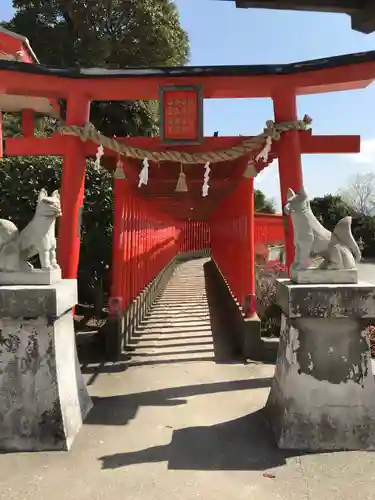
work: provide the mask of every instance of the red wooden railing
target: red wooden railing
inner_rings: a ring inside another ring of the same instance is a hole
[[[215,212],[214,216],[210,222],[202,221],[177,221],[156,210],[153,206],[145,201],[122,180],[115,180],[115,205],[113,239],[113,264],[110,311],[116,315],[125,311],[128,306],[178,253],[199,251],[205,249],[210,249],[217,264],[238,301],[242,306],[249,293],[247,279],[247,274],[253,272],[246,263],[252,258],[248,253],[248,238],[252,236],[246,183],[243,184],[226,199]],[[254,243],[269,244],[282,242],[284,238],[283,220],[282,215],[255,214],[254,229]],[[246,269],[246,272],[239,272],[239,269]]]
[[[210,236],[210,227],[208,223],[204,221],[184,221],[180,226],[181,231],[179,239],[179,252],[189,252],[201,250],[205,249],[209,249],[211,245]]]
[[[280,214],[268,214],[256,213],[255,215],[254,222],[255,226],[254,235],[255,244],[267,244],[267,245],[279,243],[283,243],[285,237],[283,216]]]
[[[158,211],[150,204],[146,202],[131,189],[124,180],[115,180],[115,207],[113,236],[113,266],[110,310],[111,314],[121,314],[129,305],[145,288],[171,261],[178,253],[178,242],[181,230],[176,222],[164,214]]]
[[[254,204],[252,195],[253,189],[253,179],[244,179],[235,190],[231,192],[211,215],[211,255],[227,284],[232,294],[249,317],[253,314],[255,307],[254,261],[255,261],[254,245],[249,243],[254,237],[254,229],[253,218]]]
[[[185,252],[194,251],[211,248],[211,242],[210,225],[205,221],[186,221],[179,225],[181,232],[179,238],[179,252]],[[284,227],[282,214],[270,214],[256,213],[254,219],[254,240],[256,245],[261,244],[270,245],[284,242]]]

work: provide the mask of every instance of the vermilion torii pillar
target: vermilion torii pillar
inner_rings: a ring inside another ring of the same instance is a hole
[[[62,173],[61,195],[62,211],[63,215],[60,222],[58,237],[59,242],[58,247],[58,262],[63,272],[63,277],[73,279],[77,277],[77,273],[79,261],[81,219],[83,207],[84,191],[84,184],[86,168],[86,154],[81,140],[77,137],[71,136],[63,137],[64,143],[64,147]],[[88,97],[83,94],[73,92],[67,100],[66,124],[83,126],[89,121],[90,109],[90,101]]]
[[[255,252],[254,229],[254,216],[255,212],[254,201],[254,178],[249,178],[242,181],[245,185],[245,201],[246,213],[245,217],[246,231],[245,231],[247,243],[245,250],[244,269],[244,291],[245,293],[244,302],[245,317],[253,317],[256,312],[255,268]]]
[[[33,110],[27,109],[26,109],[22,111],[22,133],[24,137],[34,137],[35,126],[34,121],[34,114]]]
[[[282,206],[282,211],[286,203],[286,198],[288,187],[297,192],[303,184],[301,153],[300,136],[301,132],[294,130],[282,133],[278,142],[278,158],[279,168],[280,190]],[[293,121],[298,119],[297,114],[296,95],[294,89],[279,89],[273,96],[275,120],[277,122]],[[283,212],[285,223],[286,265],[289,271],[294,258],[294,251],[293,230],[290,217],[287,217]]]

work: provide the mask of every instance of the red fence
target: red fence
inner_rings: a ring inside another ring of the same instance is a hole
[[[220,205],[214,212],[211,219],[211,254],[214,261],[220,270],[232,293],[247,315],[251,316],[255,309],[254,261],[255,257],[254,245],[248,244],[254,237],[253,215],[254,211],[253,186],[253,179],[244,179],[238,186]]]
[[[255,213],[255,227],[254,236],[255,244],[268,244],[283,243],[285,238],[283,216],[279,214],[269,214]]]
[[[248,239],[254,237],[255,244],[270,244],[284,241],[283,219],[281,215],[255,214],[253,226],[250,222],[253,200],[249,193],[250,181],[244,182],[227,198],[223,202],[214,213],[211,222],[197,221],[177,222],[156,210],[127,185],[126,181],[115,180],[115,206],[113,238],[113,262],[111,311],[117,313],[122,312],[178,253],[210,249],[214,259],[239,303],[244,307],[246,301],[253,293],[253,266],[249,264],[254,260]]]
[[[179,241],[179,251],[184,252],[195,251],[212,247],[211,246],[210,224],[204,221],[186,221],[179,226],[181,230]],[[270,244],[283,243],[285,238],[284,231],[283,217],[279,214],[269,214],[255,213],[254,220],[254,238],[255,244]]]
[[[173,220],[156,210],[149,204],[135,194],[127,185],[126,181],[115,180],[115,205],[113,249],[113,267],[111,299],[110,309],[113,314],[125,311],[127,307],[174,257],[178,252],[178,241],[181,230]]]
[[[208,222],[202,221],[186,221],[180,225],[181,231],[179,239],[179,252],[188,252],[200,250],[205,249],[209,249],[211,245],[210,236],[210,227]]]

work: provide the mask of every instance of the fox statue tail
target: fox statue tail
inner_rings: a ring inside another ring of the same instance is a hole
[[[340,220],[335,227],[333,233],[342,244],[349,248],[351,252],[352,252],[356,262],[360,262],[361,258],[361,252],[352,234],[351,227],[352,221],[352,217],[348,216]]]

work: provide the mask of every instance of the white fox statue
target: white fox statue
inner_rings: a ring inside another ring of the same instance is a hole
[[[356,269],[356,263],[361,261],[361,253],[359,248],[353,237],[351,230],[351,226],[352,218],[349,216],[345,217],[338,222],[332,233],[323,227],[312,212],[307,195],[303,187],[296,194],[292,189],[288,189],[287,198],[287,202],[284,207],[284,213],[291,216],[294,233],[295,257],[291,269],[300,270],[308,269],[311,255],[316,255],[320,256],[324,259],[319,268],[322,269],[343,270]]]
[[[33,267],[27,260],[38,254],[40,261],[42,270],[49,270],[58,269],[59,267],[56,261],[56,251],[55,222],[57,217],[61,216],[60,196],[57,190],[49,197],[45,189],[42,189],[39,194],[35,214],[33,218],[30,222],[23,230],[19,232],[15,224],[8,220],[0,219],[0,271],[10,272],[21,271],[32,271]]]

